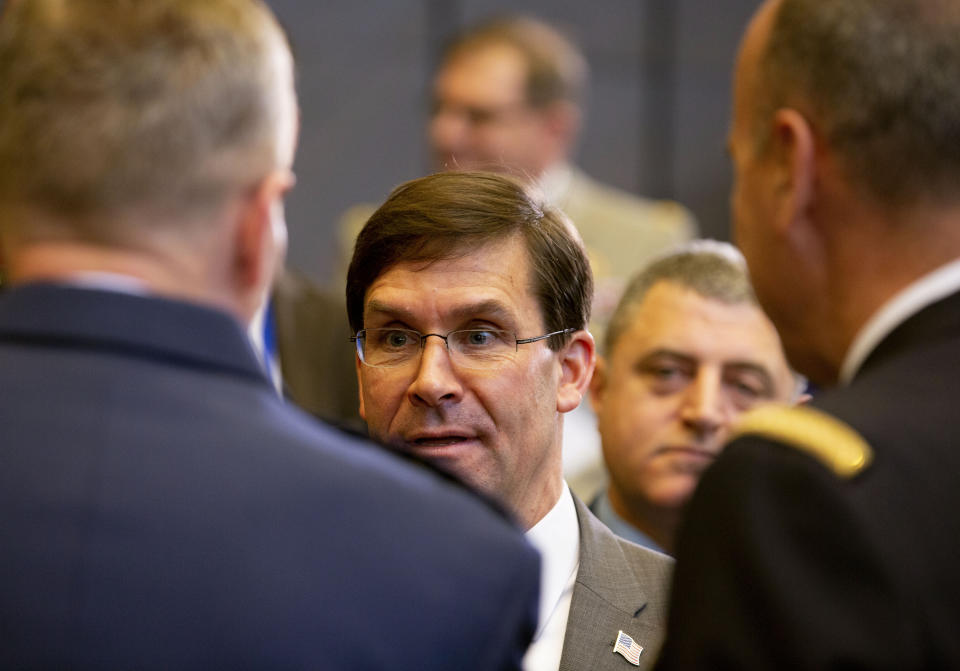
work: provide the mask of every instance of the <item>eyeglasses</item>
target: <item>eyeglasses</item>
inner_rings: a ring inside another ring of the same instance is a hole
[[[526,344],[573,332],[577,329],[569,328],[526,339],[517,339],[513,333],[494,329],[468,329],[451,331],[445,335],[434,333],[422,334],[415,330],[399,328],[360,329],[351,339],[356,345],[360,359],[365,365],[381,368],[390,368],[402,366],[418,361],[425,346],[426,339],[432,336],[441,338],[444,342],[452,363],[456,366],[473,369],[496,369],[514,358],[520,344]]]

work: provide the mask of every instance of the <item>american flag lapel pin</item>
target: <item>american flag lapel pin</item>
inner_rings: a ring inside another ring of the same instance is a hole
[[[636,642],[627,634],[620,630],[617,637],[616,642],[613,648],[613,652],[621,654],[627,661],[636,666],[639,666],[639,657],[644,648]]]

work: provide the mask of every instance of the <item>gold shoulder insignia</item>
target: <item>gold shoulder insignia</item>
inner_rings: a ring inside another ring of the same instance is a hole
[[[873,451],[860,435],[848,425],[829,415],[813,408],[802,406],[765,405],[744,413],[735,426],[729,440],[745,435],[757,435],[787,444],[806,452],[816,458],[833,471],[838,477],[851,478],[868,466],[873,460]]]

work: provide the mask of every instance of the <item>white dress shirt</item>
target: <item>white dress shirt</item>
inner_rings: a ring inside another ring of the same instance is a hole
[[[931,272],[902,290],[889,300],[876,312],[870,318],[857,334],[847,352],[840,370],[839,379],[841,385],[846,385],[850,383],[864,362],[879,343],[899,325],[929,305],[960,290],[960,259],[956,259]]]
[[[541,553],[541,583],[538,628],[531,644],[523,659],[523,671],[556,671],[559,667],[573,590],[579,566],[579,525],[573,498],[565,481],[562,492],[556,504],[536,525],[526,532],[526,539]]]
[[[150,295],[150,288],[140,279],[132,276],[113,272],[91,271],[74,272],[60,281],[64,284],[75,287],[111,291],[136,295]]]

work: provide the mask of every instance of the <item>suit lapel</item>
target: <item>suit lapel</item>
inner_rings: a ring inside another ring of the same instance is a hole
[[[626,543],[615,536],[592,515],[583,503],[575,498],[580,534],[580,565],[572,599],[559,671],[599,670],[624,671],[637,668],[613,651],[618,632],[622,630],[645,648],[640,657],[640,668],[650,668],[661,643],[668,574],[663,568],[666,562],[653,562],[648,573],[627,555]]]

